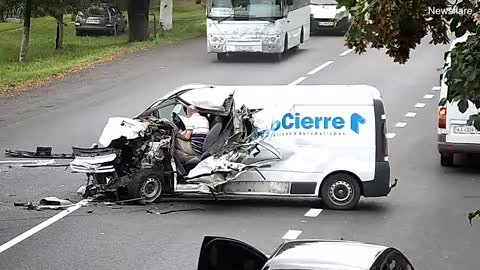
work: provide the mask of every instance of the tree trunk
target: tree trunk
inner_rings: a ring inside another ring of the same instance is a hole
[[[172,29],[173,5],[173,0],[161,0],[160,7],[160,25],[163,29],[164,30],[168,30]]]
[[[57,23],[56,42],[55,48],[58,49],[62,49],[63,47],[64,28],[63,19],[63,14],[56,16]]]
[[[149,4],[150,0],[130,0],[128,3],[128,18],[129,28],[129,42],[141,41],[145,41],[148,37],[148,24]]]
[[[20,52],[19,61],[21,62],[25,60],[28,54],[29,44],[29,38],[30,30],[31,18],[32,4],[32,0],[25,0],[24,19],[24,24],[22,40],[21,48]]]

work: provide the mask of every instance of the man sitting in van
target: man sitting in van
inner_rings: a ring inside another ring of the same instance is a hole
[[[176,152],[181,161],[187,161],[189,156],[200,156],[203,152],[203,145],[206,137],[209,131],[209,122],[207,118],[199,114],[198,109],[193,105],[187,106],[187,116],[188,120],[185,124],[186,128],[182,133],[177,135],[176,146]]]

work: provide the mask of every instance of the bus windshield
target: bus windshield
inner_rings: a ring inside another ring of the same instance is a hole
[[[232,18],[232,20],[240,19],[242,20],[246,19],[263,18],[277,18],[283,16],[283,7],[282,0],[210,0],[208,8],[208,18]]]

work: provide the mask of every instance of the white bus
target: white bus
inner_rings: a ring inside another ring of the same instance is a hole
[[[252,52],[274,54],[278,60],[287,49],[297,49],[300,45],[310,38],[310,11],[309,0],[209,0],[207,4],[207,39],[208,53],[217,53],[218,60],[224,60],[228,53],[239,53]]]

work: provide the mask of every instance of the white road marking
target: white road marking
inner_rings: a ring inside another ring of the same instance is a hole
[[[408,125],[407,124],[406,122],[398,122],[395,126],[395,127],[402,128]]]
[[[387,139],[392,139],[398,134],[394,133],[387,133],[386,135]]]
[[[311,75],[312,75],[325,68],[331,64],[335,62],[333,61],[328,61],[323,64],[319,66],[306,74]]]
[[[316,217],[324,210],[322,209],[312,209],[314,208],[311,209],[308,211],[307,212],[304,216],[307,217]]]
[[[435,96],[431,94],[426,94],[425,96],[424,94],[424,99],[431,99]]]
[[[424,103],[419,103],[415,104],[416,109],[417,108],[421,108],[425,107],[426,104]]]
[[[405,117],[412,118],[416,116],[416,113],[412,112],[408,112],[405,116]]]
[[[296,85],[306,79],[308,77],[302,77],[298,78],[298,79],[294,81],[289,84],[287,84],[291,86],[292,85]]]
[[[441,89],[441,87],[439,86],[436,86],[432,87],[432,90],[435,91],[440,91]]]
[[[86,199],[81,201],[52,217],[43,222],[27,231],[16,237],[4,244],[0,246],[0,254],[12,247],[23,241],[33,235],[37,233],[56,222],[61,219],[77,210],[88,203],[90,200]]]
[[[343,56],[341,57],[345,56],[350,53],[354,51],[354,49],[349,49],[345,51],[338,56]]]
[[[282,238],[282,239],[287,240],[293,240],[298,238],[302,232],[303,231],[297,230],[289,230]]]

